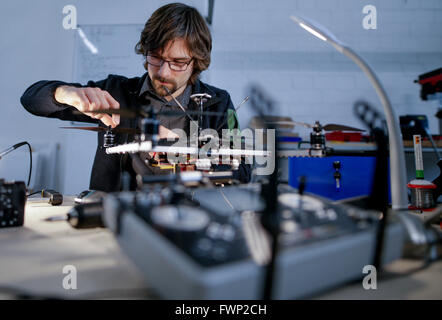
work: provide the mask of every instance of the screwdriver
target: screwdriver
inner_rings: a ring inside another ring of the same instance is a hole
[[[43,220],[51,222],[60,221],[66,221],[74,228],[78,229],[82,229],[104,227],[102,219],[102,215],[103,209],[102,202],[96,202],[92,203],[79,204],[73,207],[66,215],[60,216],[51,216]]]

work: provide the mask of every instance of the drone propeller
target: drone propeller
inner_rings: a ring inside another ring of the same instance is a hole
[[[74,129],[78,130],[95,131],[95,132],[102,131],[106,131],[109,129],[102,127],[59,127],[62,129]],[[157,140],[157,145],[160,146],[172,146],[179,141],[178,139],[164,138]],[[139,134],[141,130],[137,129],[127,128],[117,128],[119,127],[110,130],[115,133],[122,133],[135,134]]]
[[[73,129],[80,130],[93,131],[97,132],[101,131],[105,132],[109,130],[108,128],[102,127],[59,127],[62,129]],[[122,128],[119,127],[111,129],[113,133],[120,133],[135,134],[139,134],[141,131],[139,129],[127,128]]]
[[[144,113],[141,111],[135,111],[127,109],[114,109],[110,110],[103,110],[87,111],[87,113],[100,114],[107,114],[111,115],[115,114],[125,118],[134,118],[138,116],[144,116]],[[79,115],[83,115],[84,113],[78,110],[74,110],[74,114]]]
[[[336,124],[328,124],[323,127],[323,129],[326,131],[351,131],[364,132],[365,130],[349,126]]]

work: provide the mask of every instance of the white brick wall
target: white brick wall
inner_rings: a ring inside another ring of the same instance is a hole
[[[412,82],[420,74],[442,66],[442,0],[216,0],[212,30],[214,42],[212,65],[204,77],[212,84],[228,90],[236,105],[244,98],[251,83],[260,83],[278,104],[279,114],[292,116],[295,120],[312,122],[316,120],[359,126],[352,112],[352,103],[359,98],[363,98],[379,107],[379,102],[374,91],[364,75],[348,59],[337,52],[329,45],[313,37],[289,20],[289,14],[301,14],[317,21],[328,28],[360,54],[370,63],[382,81],[398,114],[423,113],[429,115],[431,132],[438,133],[438,126],[434,114],[437,108],[436,103],[419,101],[419,86]],[[0,92],[4,117],[0,117],[1,139],[6,145],[27,139],[32,145],[36,140],[61,143],[60,184],[82,185],[81,190],[67,189],[60,191],[72,193],[88,188],[89,174],[85,168],[69,167],[69,153],[72,146],[65,146],[68,133],[59,129],[62,123],[52,119],[35,118],[20,107],[19,98],[28,84],[41,79],[71,80],[74,45],[74,31],[62,29],[62,7],[67,4],[77,5],[79,24],[107,24],[144,23],[153,10],[170,1],[154,0],[93,0],[72,0],[68,1],[50,0],[27,1],[23,0],[2,0],[0,4],[2,43],[0,54],[2,73]],[[362,25],[362,7],[368,4],[376,5],[378,30],[363,30]],[[238,113],[242,127],[246,126],[252,114],[246,103]],[[181,0],[195,6],[205,14],[207,9],[207,0]],[[140,65],[140,74],[144,72]],[[301,134],[307,131],[299,129]]]

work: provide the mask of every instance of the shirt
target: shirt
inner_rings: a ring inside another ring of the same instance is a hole
[[[161,125],[171,130],[177,128],[185,130],[187,129],[189,123],[189,119],[187,116],[172,98],[169,102],[163,97],[159,96],[154,90],[149,76],[147,76],[144,81],[139,93],[140,97],[145,97],[144,101],[148,100],[153,107],[156,112],[166,111],[167,110],[176,111],[183,114],[180,116],[172,116],[158,114],[157,118],[160,124]],[[192,92],[192,87],[189,83],[183,92],[176,98],[184,108],[186,111],[188,108],[188,106]]]

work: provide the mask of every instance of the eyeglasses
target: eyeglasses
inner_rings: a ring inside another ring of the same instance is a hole
[[[159,57],[155,56],[147,55],[146,57],[147,63],[151,65],[157,67],[161,67],[166,61],[169,65],[169,68],[174,71],[183,71],[187,70],[189,64],[192,62],[193,58],[192,58],[187,62],[181,62],[165,60]]]

